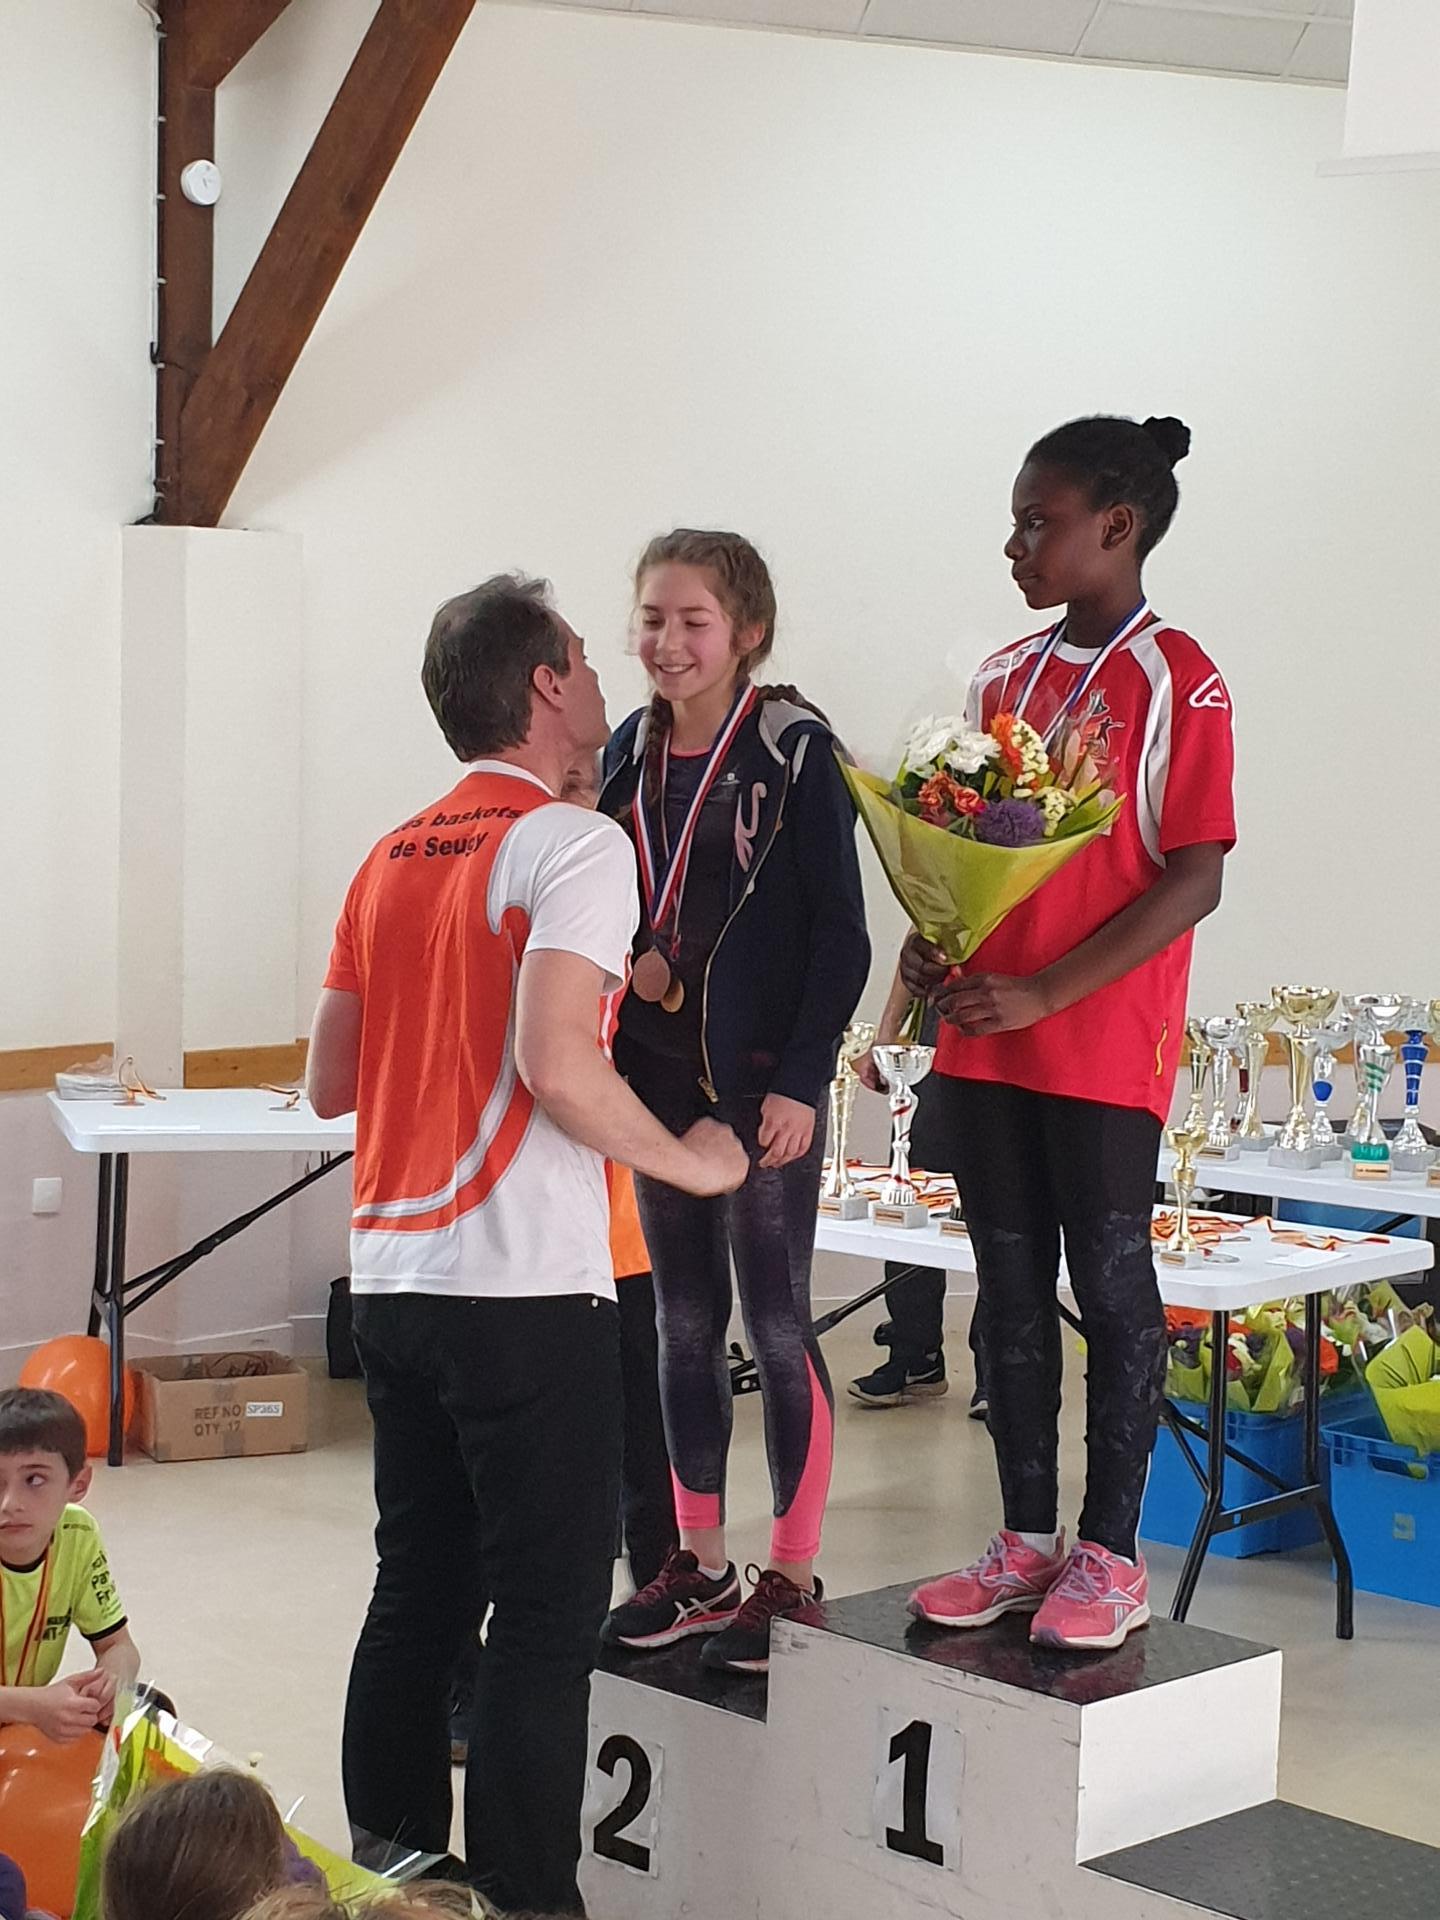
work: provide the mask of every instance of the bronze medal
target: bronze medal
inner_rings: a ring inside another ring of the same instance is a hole
[[[683,983],[678,976],[674,976],[660,1000],[661,1009],[670,1014],[676,1014],[684,1004],[685,992]]]
[[[674,982],[670,966],[659,949],[651,948],[636,958],[632,968],[630,985],[637,998],[649,1004],[663,1003],[667,995],[678,982]]]

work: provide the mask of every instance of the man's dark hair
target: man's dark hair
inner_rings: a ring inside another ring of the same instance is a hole
[[[60,1394],[47,1390],[16,1388],[0,1392],[0,1455],[46,1452],[61,1455],[72,1480],[81,1473],[87,1458],[85,1423],[74,1406]]]
[[[530,733],[534,671],[544,664],[563,676],[569,671],[569,641],[549,601],[549,583],[516,574],[497,575],[447,602],[438,610],[427,639],[421,678],[429,703],[450,747],[463,763],[521,745]]]

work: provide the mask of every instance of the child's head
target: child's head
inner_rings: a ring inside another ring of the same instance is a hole
[[[1014,530],[1004,549],[1014,577],[1031,608],[1046,608],[1106,593],[1122,575],[1138,575],[1141,563],[1168,529],[1179,498],[1173,468],[1189,452],[1190,432],[1177,418],[1149,419],[1142,425],[1127,419],[1104,416],[1075,420],[1044,436],[1031,447],[1013,488]]]
[[[280,1816],[269,1793],[256,1778],[231,1769],[209,1768],[150,1790],[125,1813],[110,1840],[104,1858],[102,1904],[105,1920],[238,1920],[257,1900],[284,1882],[288,1863],[287,1842]]]
[[[567,769],[559,798],[567,803],[593,811],[597,808],[601,784],[599,755],[588,752],[578,756]]]
[[[640,559],[635,574],[635,616],[639,654],[658,695],[667,701],[688,700],[748,676],[768,657],[774,642],[777,601],[768,568],[755,547],[737,533],[679,529],[651,540]]]
[[[478,1920],[487,1909],[482,1908],[468,1887],[455,1882],[412,1882],[348,1907],[338,1904],[325,1889],[316,1887],[293,1887],[274,1892],[255,1904],[244,1920],[357,1920],[358,1915],[367,1920]],[[544,1916],[509,1915],[509,1920],[544,1920]]]
[[[86,1461],[86,1433],[83,1420],[71,1403],[55,1392],[17,1387],[0,1393],[0,1559],[13,1566],[29,1566],[47,1551],[66,1504],[82,1499],[90,1486],[91,1473]]]

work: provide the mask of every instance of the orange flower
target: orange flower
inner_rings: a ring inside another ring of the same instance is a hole
[[[986,803],[979,793],[971,787],[956,784],[952,804],[957,815],[963,817],[973,816],[985,811]]]
[[[1009,713],[995,715],[988,729],[999,745],[1001,762],[1005,772],[1011,779],[1017,779],[1022,772],[1023,760],[1014,738],[1015,716]]]

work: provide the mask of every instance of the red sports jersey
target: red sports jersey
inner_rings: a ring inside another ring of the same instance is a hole
[[[1126,801],[1110,832],[1093,841],[1006,919],[967,964],[967,971],[1032,976],[1074,948],[1144,893],[1164,870],[1166,854],[1190,844],[1234,843],[1232,711],[1228,691],[1216,666],[1188,634],[1155,620],[1113,652],[1081,701],[1086,712],[1102,719],[1111,785]],[[1038,1091],[1168,1114],[1182,1044],[1193,935],[1187,934],[1122,978],[1028,1029],[975,1038],[941,1026],[935,1070],[957,1077],[1002,1082]],[[984,662],[969,690],[966,717],[977,726],[1014,707],[1049,633],[1041,633]],[[1061,643],[1030,693],[1023,716],[1043,734],[1096,656]]]

